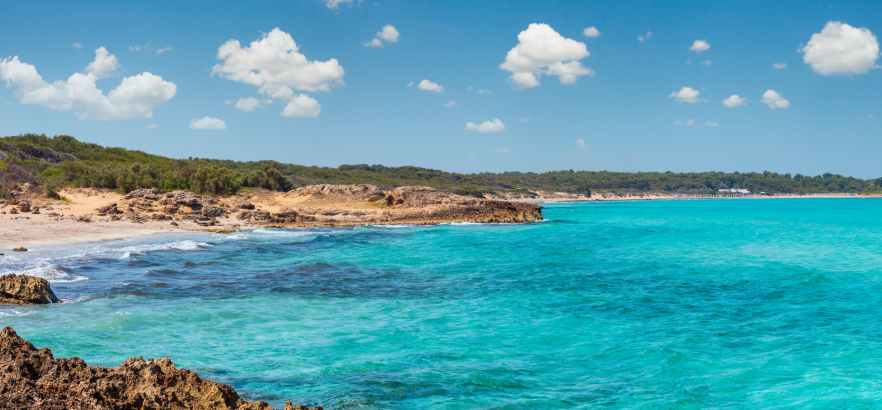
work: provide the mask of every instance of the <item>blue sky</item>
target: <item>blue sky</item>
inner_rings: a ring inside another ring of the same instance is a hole
[[[459,172],[544,171],[561,169],[631,171],[769,171],[811,174],[831,172],[865,178],[882,177],[881,75],[877,36],[882,30],[882,3],[875,1],[829,2],[811,1],[629,1],[605,2],[447,1],[344,1],[331,8],[326,0],[292,0],[257,2],[88,2],[3,2],[4,24],[0,26],[0,58],[6,61],[7,88],[0,90],[0,135],[26,133],[69,134],[82,140],[176,157],[204,157],[249,160],[269,159],[308,165],[333,166],[358,163],[420,166]],[[283,63],[257,59],[247,53],[250,42],[265,41],[276,28],[280,40],[289,35],[308,62],[326,62],[318,71],[287,72]],[[97,88],[104,94],[33,101],[57,79],[70,91],[74,75]],[[516,66],[540,84],[529,88],[511,78],[513,71],[501,68],[525,31],[528,38]],[[9,80],[14,70],[23,73],[31,65],[47,84],[37,85]],[[217,59],[219,48],[230,40],[239,40],[239,62]],[[249,113],[234,107],[239,98],[264,101]],[[280,70],[272,80],[241,80],[252,73]],[[774,110],[762,99],[768,89],[781,96]],[[423,79],[444,88],[442,93],[418,88]],[[729,108],[722,102],[736,94],[747,104]],[[191,128],[191,124],[216,125],[223,120],[224,130]],[[386,25],[392,25],[399,36],[378,36]],[[90,66],[101,46],[108,52],[104,59]],[[583,32],[593,26],[601,35],[587,38]],[[691,50],[698,39],[711,48]],[[571,79],[553,74],[574,69]],[[689,87],[679,100],[671,95]],[[367,46],[375,37],[382,47]]]

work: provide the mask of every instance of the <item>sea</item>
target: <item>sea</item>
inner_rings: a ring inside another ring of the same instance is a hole
[[[853,409],[882,407],[882,199],[830,199],[687,200],[544,204],[544,222],[520,224],[452,224],[432,226],[374,226],[304,230],[261,229],[232,234],[168,233],[112,241],[42,247],[0,257],[0,273],[17,272],[46,278],[64,303],[38,306],[0,306],[0,326],[10,326],[38,348],[50,347],[56,358],[78,356],[91,365],[116,366],[129,357],[166,357],[203,377],[233,386],[244,399],[266,401],[278,409],[286,401],[331,409]]]

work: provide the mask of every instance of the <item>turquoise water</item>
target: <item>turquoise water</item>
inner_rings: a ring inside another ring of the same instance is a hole
[[[245,398],[264,400],[279,408],[286,400],[333,409],[366,408],[434,409],[597,408],[628,409],[695,408],[739,409],[876,408],[882,406],[882,199],[736,199],[732,200],[551,204],[542,211],[549,222],[519,225],[444,225],[432,227],[365,227],[309,231],[259,230],[232,235],[177,234],[71,247],[49,247],[0,259],[0,272],[21,271],[49,278],[57,294],[71,303],[35,307],[1,306],[0,320],[39,347],[50,347],[57,357],[80,356],[93,365],[114,366],[132,356],[165,356],[207,378],[233,385]]]

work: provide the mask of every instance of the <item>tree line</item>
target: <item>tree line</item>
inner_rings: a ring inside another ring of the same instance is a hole
[[[424,185],[468,195],[505,192],[529,194],[529,190],[561,191],[575,193],[585,193],[595,190],[621,192],[692,193],[713,193],[720,189],[741,188],[756,192],[779,193],[857,193],[882,192],[882,178],[866,180],[829,173],[816,176],[781,174],[772,172],[748,173],[700,172],[696,173],[583,171],[565,170],[540,173],[520,172],[462,174],[412,166],[388,167],[381,165],[344,165],[334,168],[280,163],[273,161],[238,161],[196,158],[174,159],[138,151],[83,142],[65,134],[53,137],[33,133],[0,138],[0,196],[8,198],[11,192],[27,182],[51,192],[66,187],[98,187],[127,192],[140,188],[155,188],[165,191],[188,190],[202,194],[228,195],[250,187],[281,191],[312,184],[373,184],[385,189],[408,185]]]

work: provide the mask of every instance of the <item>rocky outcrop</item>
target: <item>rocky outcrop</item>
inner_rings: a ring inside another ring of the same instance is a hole
[[[49,283],[46,279],[24,275],[10,274],[0,276],[0,302],[20,304],[44,304],[58,302],[58,299],[51,289]]]
[[[407,207],[422,207],[430,205],[436,205],[444,203],[444,200],[449,198],[447,195],[439,192],[434,188],[421,186],[407,186],[397,188],[390,193],[385,199],[387,206],[400,205]]]
[[[343,185],[321,184],[319,185],[312,185],[296,189],[290,192],[298,194],[311,194],[316,193],[335,196],[350,200],[367,200],[371,198],[385,196],[385,193],[376,186],[368,184],[350,185]]]
[[[277,213],[271,213],[267,211],[258,210],[254,211],[245,211],[241,212],[237,215],[237,219],[245,221],[261,222],[268,223],[285,224],[283,223],[291,224],[302,221],[302,217],[295,211],[287,208]]]
[[[176,367],[168,357],[157,359],[132,358],[113,368],[89,366],[81,358],[55,359],[49,348],[39,349],[18,336],[12,328],[6,327],[0,331],[0,389],[0,407],[7,409],[33,409],[52,410],[75,409],[110,409],[171,410],[197,409],[226,410],[274,410],[264,401],[247,401],[241,398],[231,386],[202,379],[193,371]],[[303,406],[295,406],[288,402],[284,410],[311,410]],[[322,410],[320,406],[312,410]]]

